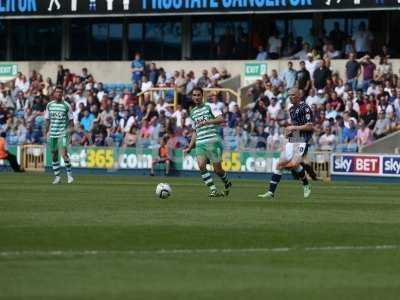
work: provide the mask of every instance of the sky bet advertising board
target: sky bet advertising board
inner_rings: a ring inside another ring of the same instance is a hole
[[[208,14],[226,12],[246,13],[257,12],[291,12],[314,11],[325,11],[375,9],[400,9],[400,0],[0,0],[0,17],[49,16],[84,16],[113,15],[130,15],[167,14],[191,14],[206,13]]]
[[[396,177],[400,178],[400,155],[378,155],[356,154],[336,153],[331,155],[331,175],[344,175],[367,176],[375,176]]]

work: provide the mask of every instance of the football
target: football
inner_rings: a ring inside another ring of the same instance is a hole
[[[163,199],[167,199],[171,194],[172,190],[169,184],[165,183],[159,183],[156,188],[156,194],[159,198]]]

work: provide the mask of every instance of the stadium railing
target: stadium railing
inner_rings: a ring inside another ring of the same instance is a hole
[[[167,104],[173,106],[175,110],[178,104],[179,97],[177,89],[173,87],[154,87],[144,91],[140,92],[138,95],[139,101],[139,105],[143,106],[144,102],[144,96],[149,95],[151,101],[158,102],[158,99],[163,98]],[[242,103],[240,95],[241,94],[229,88],[204,88],[204,100],[207,100],[211,93],[221,93],[224,95],[224,99],[232,99],[232,98],[236,99],[239,107],[242,107]]]
[[[164,98],[165,102],[173,106],[175,110],[176,109],[178,102],[178,93],[175,87],[153,87],[139,93],[138,96],[139,100],[139,104],[141,107],[144,103],[144,98],[146,95],[150,95],[150,100],[153,101],[157,102],[159,101],[154,101],[160,99],[161,97]]]
[[[236,99],[239,107],[240,108],[242,107],[242,103],[240,95],[241,94],[229,88],[205,88],[203,89],[204,93],[204,98],[205,100],[208,99],[209,95],[212,93],[221,93],[225,96],[222,98],[230,100],[232,97]]]
[[[330,175],[330,159],[332,151],[313,151],[308,154],[308,159],[315,173],[317,174],[317,178],[322,180],[325,181],[330,181],[331,176]]]
[[[23,145],[21,151],[22,162],[21,166],[23,170],[28,171],[35,171],[44,172],[45,170],[45,162],[46,158],[45,147],[44,145]]]

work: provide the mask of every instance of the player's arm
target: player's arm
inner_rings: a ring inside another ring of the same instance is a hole
[[[209,120],[203,121],[198,123],[196,127],[201,127],[209,125],[219,125],[225,123],[225,121],[220,110],[216,109],[211,109],[210,107],[210,111],[214,118]]]
[[[209,125],[219,125],[225,123],[225,121],[222,116],[222,115],[219,116],[213,119],[201,122],[198,123],[197,127],[201,127]]]
[[[49,132],[50,122],[49,113],[48,104],[46,107],[44,118],[45,116],[45,133],[47,136],[48,130]]]
[[[68,128],[69,134],[73,134],[72,133],[74,129],[74,119],[72,109],[70,105],[68,104],[67,103],[68,109]]]
[[[287,129],[289,131],[314,131],[314,127],[312,123],[307,123],[307,124],[295,126],[296,125],[290,126],[288,126]]]
[[[186,155],[191,152],[191,151],[195,146],[197,135],[195,130],[193,130],[193,131],[190,143],[189,143],[188,147],[183,150],[184,154]]]

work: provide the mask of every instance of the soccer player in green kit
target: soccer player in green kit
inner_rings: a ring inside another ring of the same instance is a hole
[[[67,147],[68,148],[70,133],[73,128],[73,115],[71,107],[67,102],[63,100],[63,88],[57,86],[53,94],[54,100],[48,103],[45,116],[46,120],[46,132],[48,132],[48,143],[52,156],[52,164],[55,177],[53,184],[57,184],[61,182],[60,171],[59,150],[61,150],[61,155],[62,155],[67,173],[67,181],[70,185],[74,180],[72,176],[71,165]]]
[[[189,153],[194,147],[196,152],[196,157],[203,181],[210,189],[209,197],[217,197],[228,196],[232,185],[227,176],[227,174],[223,169],[221,164],[222,158],[223,147],[219,133],[219,125],[225,122],[220,111],[213,111],[211,107],[206,103],[203,102],[203,90],[196,86],[192,91],[192,99],[195,105],[195,106],[190,113],[190,116],[194,124],[194,129],[190,144],[184,151],[185,155]],[[221,179],[224,184],[224,193],[219,193],[211,176],[207,169],[207,163],[208,159],[212,164],[215,172]]]

